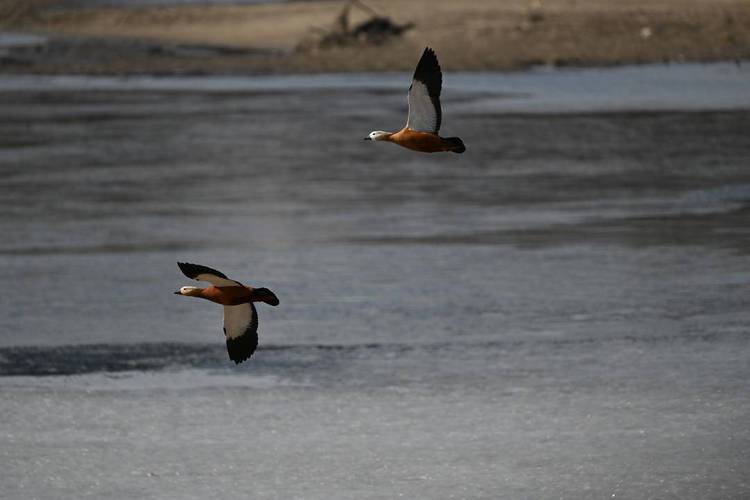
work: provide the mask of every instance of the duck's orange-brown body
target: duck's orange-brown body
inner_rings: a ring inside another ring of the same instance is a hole
[[[456,150],[457,146],[453,139],[449,140],[443,138],[436,134],[428,132],[417,131],[406,128],[388,136],[385,140],[396,143],[401,146],[415,151],[431,153],[436,152],[452,151]]]
[[[201,298],[226,306],[233,306],[255,302],[264,302],[274,306],[278,305],[279,301],[275,294],[266,288],[252,288],[240,285],[235,286],[213,286],[205,288],[183,287],[188,289],[184,292],[178,291],[177,293],[193,297]]]
[[[205,299],[223,306],[224,319],[223,330],[226,340],[226,346],[230,359],[236,363],[241,363],[252,356],[258,346],[258,315],[254,302],[264,302],[273,306],[279,305],[279,299],[272,291],[264,287],[257,288],[246,286],[235,280],[230,279],[220,271],[202,265],[183,262],[177,262],[178,266],[185,276],[194,280],[207,282],[213,285],[206,288],[201,288],[193,286],[183,286],[174,293],[179,295]]]
[[[198,289],[197,296],[226,306],[233,306],[251,302],[253,301],[252,290],[244,286],[234,286],[222,287],[212,286],[204,289]]]

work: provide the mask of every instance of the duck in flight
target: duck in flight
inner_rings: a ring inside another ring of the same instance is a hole
[[[424,51],[414,73],[408,96],[409,108],[407,122],[404,128],[395,133],[380,131],[372,131],[364,140],[392,142],[409,149],[422,152],[436,152],[449,151],[462,154],[466,149],[461,139],[457,137],[442,138],[438,134],[441,124],[442,115],[440,101],[440,96],[442,84],[442,73],[436,56],[433,50],[427,46]]]
[[[210,283],[212,287],[202,288],[191,286],[182,286],[175,294],[206,299],[224,306],[224,331],[229,358],[237,364],[246,360],[255,352],[258,342],[258,317],[254,302],[264,302],[273,306],[277,306],[279,301],[275,294],[267,288],[252,288],[230,279],[221,272],[202,265],[178,262],[179,269],[189,278]]]

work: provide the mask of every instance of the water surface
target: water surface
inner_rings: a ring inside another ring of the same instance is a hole
[[[3,77],[0,81],[0,263],[8,288],[0,304],[0,458],[4,467],[0,491],[2,498],[353,498],[740,498],[748,496],[749,323],[750,241],[750,89],[746,67],[723,64],[504,74],[445,75],[443,134],[462,136],[469,150],[463,155],[422,155],[360,140],[372,129],[396,129],[404,122],[406,74],[237,78],[159,78]],[[188,280],[177,270],[177,260],[215,266],[232,277],[276,291],[280,307],[259,306],[261,350],[246,364],[230,365],[222,344],[219,307],[171,294]]]

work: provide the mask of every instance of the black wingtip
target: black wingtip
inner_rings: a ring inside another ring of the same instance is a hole
[[[248,331],[239,337],[226,339],[226,344],[229,358],[237,364],[238,364],[250,358],[257,349],[258,341],[257,329],[252,331]]]
[[[177,264],[180,269],[188,278],[195,279],[198,275],[203,274],[211,274],[219,277],[224,279],[228,279],[224,274],[214,269],[201,265],[182,262],[177,262]]]
[[[442,72],[436,55],[433,49],[428,46],[424,50],[415,70],[413,79],[422,82],[426,85],[431,96],[439,97],[442,84]]]
[[[177,264],[179,268],[182,272],[184,274],[188,277],[192,279],[196,276],[192,274],[192,268],[196,265],[192,264],[183,262],[177,262]]]

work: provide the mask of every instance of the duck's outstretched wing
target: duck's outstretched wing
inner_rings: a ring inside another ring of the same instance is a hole
[[[412,130],[438,134],[441,124],[441,114],[440,96],[442,84],[442,73],[436,56],[433,50],[427,46],[424,51],[415,71],[408,95],[409,110],[406,127]]]
[[[226,338],[226,344],[228,353],[231,360],[238,364],[250,358],[257,348],[258,342],[258,318],[256,309],[252,303],[246,303],[241,305],[231,306],[224,306],[224,331]]]
[[[240,282],[230,279],[220,271],[204,266],[195,264],[178,262],[178,266],[183,273],[189,278],[201,281],[205,281],[211,283],[212,285],[221,287],[228,286],[243,286]]]

